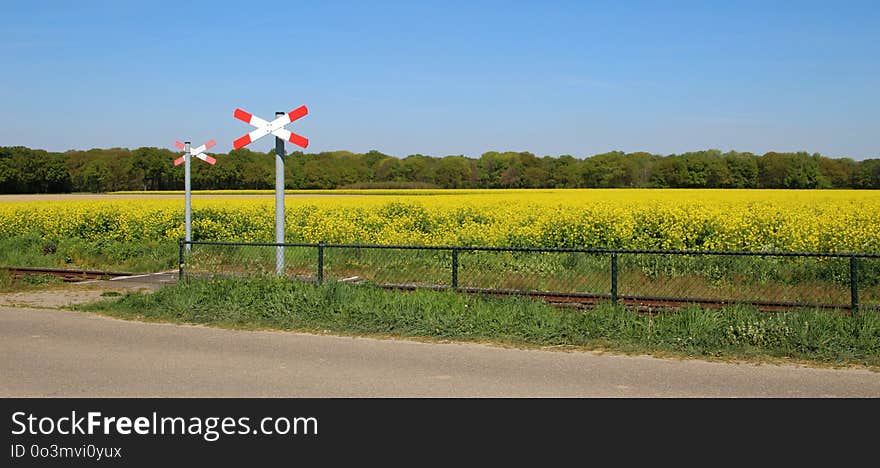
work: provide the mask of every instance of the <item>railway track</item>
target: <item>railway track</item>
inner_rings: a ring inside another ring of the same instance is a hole
[[[640,296],[632,295],[618,295],[618,304],[641,313],[654,314],[673,311],[694,305],[709,309],[718,309],[733,305],[743,305],[752,307],[763,312],[781,312],[804,308],[834,311],[849,315],[853,313],[850,304],[828,304],[785,301],[772,301],[686,297]],[[584,309],[593,308],[600,304],[610,302],[612,298],[610,293],[570,293],[488,288],[458,287],[457,292],[499,297],[510,296],[522,296],[542,300],[554,306]],[[440,291],[451,290],[451,286],[426,283],[372,283],[359,276],[340,278],[335,281],[354,284],[367,284],[384,289],[393,290],[412,291],[421,289]],[[318,279],[310,275],[290,277],[295,280],[314,283]],[[880,305],[864,304],[859,307],[864,310],[873,310],[880,311]]]
[[[133,273],[77,269],[61,269],[49,268],[27,267],[6,267],[7,272],[15,278],[18,279],[24,276],[33,275],[50,275],[58,277],[67,282],[77,282],[92,279],[106,279],[127,276],[131,276]]]
[[[764,312],[777,312],[799,308],[815,308],[839,311],[843,313],[851,313],[850,306],[842,304],[811,304],[792,302],[731,300],[704,298],[690,298],[635,296],[620,295],[617,303],[640,312],[651,314],[678,309],[692,305],[708,308],[720,308],[735,304],[748,305]],[[503,289],[460,287],[456,291],[471,294],[479,294],[499,297],[508,296],[524,296],[543,300],[555,306],[581,308],[591,308],[611,300],[611,294],[583,293],[566,293]],[[54,275],[66,282],[77,282],[92,279],[107,279],[132,276],[134,273],[96,270],[40,268],[30,267],[5,267],[7,271],[16,278],[28,275]],[[449,286],[413,283],[383,283],[374,285],[384,289],[403,290],[429,289],[434,290],[450,290]],[[362,278],[354,277],[340,280],[344,282],[360,283]],[[316,278],[306,277],[295,278],[303,281],[314,282]],[[868,309],[880,309],[876,306],[867,306]]]
[[[674,310],[693,305],[705,308],[720,308],[732,305],[745,305],[753,307],[763,312],[778,312],[800,308],[813,308],[839,311],[848,315],[852,312],[849,304],[814,304],[780,301],[733,300],[727,299],[630,296],[618,296],[618,303],[631,309],[650,314]],[[579,293],[561,293],[503,289],[460,287],[456,291],[474,294],[481,294],[499,297],[508,296],[525,296],[543,300],[553,305],[580,308],[592,308],[601,303],[608,303],[611,299],[611,294]],[[449,286],[406,284],[386,284],[377,285],[385,289],[410,290],[422,289],[449,290]],[[862,306],[871,309],[877,309],[877,306]]]

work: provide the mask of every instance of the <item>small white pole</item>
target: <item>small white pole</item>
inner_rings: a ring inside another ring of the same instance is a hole
[[[191,235],[191,142],[187,141],[185,144],[184,165],[185,163],[185,239],[188,243],[192,240]],[[187,243],[186,246],[186,250],[190,252],[191,245]]]
[[[285,196],[284,192],[285,178],[284,166],[285,146],[284,140],[276,136],[275,155],[275,159],[276,163],[275,168],[276,202],[275,206],[276,214],[276,222],[275,231],[276,243],[280,244],[285,242]],[[278,246],[276,249],[276,276],[283,276],[285,267],[285,260],[284,247]],[[284,115],[284,112],[276,112],[276,117]]]

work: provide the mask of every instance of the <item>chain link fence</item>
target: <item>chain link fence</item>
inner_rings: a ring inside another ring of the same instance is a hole
[[[845,310],[880,310],[880,254],[612,250],[441,246],[389,246],[385,245],[248,243],[180,241],[180,276],[281,276],[304,281],[337,281],[400,289],[450,289],[487,294],[540,296],[552,302],[591,304],[608,301],[644,309],[657,309],[693,304],[716,308],[728,304],[749,304],[765,310],[778,310],[803,307]]]
[[[859,257],[856,262],[857,285],[853,289],[858,303],[866,310],[880,310],[880,256]]]

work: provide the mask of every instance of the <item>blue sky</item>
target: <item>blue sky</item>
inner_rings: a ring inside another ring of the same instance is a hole
[[[306,103],[311,114],[287,128],[311,139],[310,152],[341,149],[362,152],[373,149],[399,156],[413,154],[478,156],[488,150],[530,151],[540,156],[569,154],[580,157],[611,150],[646,151],[663,154],[710,148],[756,152],[805,150],[835,157],[880,158],[880,3],[874,1],[685,1],[517,2],[512,1],[290,2],[45,2],[36,0],[5,2],[0,23],[0,146],[20,145],[51,150],[147,146],[172,147],[174,140],[191,139],[196,145],[214,137],[223,153],[251,127],[231,117],[237,106],[264,118]],[[251,145],[262,152],[274,147],[270,137]]]

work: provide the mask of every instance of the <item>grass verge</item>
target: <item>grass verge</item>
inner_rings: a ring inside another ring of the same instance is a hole
[[[404,293],[371,287],[329,282],[321,285],[266,278],[240,279],[217,278],[213,279],[193,279],[149,293],[130,293],[118,299],[74,307],[122,318],[190,323],[244,329],[273,329],[361,335],[374,335],[487,342],[520,346],[548,346],[681,356],[755,360],[762,361],[780,359],[838,365],[860,365],[880,368],[880,313],[865,313],[852,317],[830,312],[805,310],[764,315],[747,307],[730,307],[720,310],[706,310],[695,307],[650,317],[607,305],[585,312],[557,308],[538,301],[520,297],[497,298],[424,290]]]
[[[38,232],[23,236],[0,239],[0,266],[15,266],[122,271],[139,273],[161,271],[176,267],[179,249],[177,242],[168,240],[164,241],[121,242],[117,241],[92,241],[74,238],[54,241],[45,239]]]

